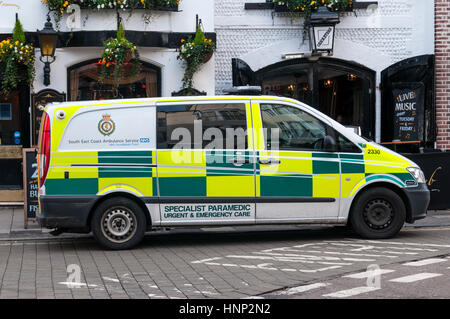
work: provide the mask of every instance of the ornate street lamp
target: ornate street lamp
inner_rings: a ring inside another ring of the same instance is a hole
[[[49,87],[50,83],[50,64],[55,61],[55,53],[58,33],[53,29],[49,14],[47,14],[47,21],[45,24],[44,29],[40,30],[37,30],[38,35],[39,39],[39,43],[41,52],[40,61],[44,63],[44,85]]]
[[[308,19],[307,24],[308,29],[309,33],[310,47],[313,54],[319,54],[326,51],[329,55],[333,54],[334,45],[335,27],[340,21],[339,18],[339,14],[335,12],[331,12],[328,8],[324,6],[320,6],[317,11],[313,12]]]

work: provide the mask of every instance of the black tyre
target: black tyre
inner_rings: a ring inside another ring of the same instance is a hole
[[[382,239],[394,237],[401,229],[405,223],[406,213],[405,205],[400,196],[393,191],[387,188],[377,187],[365,191],[357,197],[350,214],[349,222],[355,232],[364,238],[371,239]]]
[[[129,249],[140,243],[145,235],[147,223],[146,218],[142,209],[136,202],[127,198],[121,197],[109,199],[101,203],[94,211],[91,222],[91,229],[96,240],[104,247],[108,249],[118,250]]]

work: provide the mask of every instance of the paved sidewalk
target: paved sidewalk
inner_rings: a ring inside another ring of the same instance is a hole
[[[22,206],[10,207],[0,207],[0,240],[38,239],[61,238],[69,238],[90,237],[90,235],[84,234],[62,234],[57,237],[50,235],[50,230],[40,227],[38,223],[29,222],[27,229],[24,229],[24,214]],[[221,227],[213,228],[204,228],[210,231],[224,232],[235,231],[262,231],[274,229],[279,230],[291,230],[300,228],[304,229],[319,228],[323,228],[324,226],[313,225],[288,225],[280,226],[262,225],[260,226]],[[426,219],[420,220],[413,224],[406,224],[406,227],[446,227],[450,226],[450,209],[443,211],[429,211]],[[326,227],[333,227],[331,226],[325,226]],[[185,228],[183,231],[186,232]]]
[[[15,206],[1,207],[0,205],[0,240],[11,239],[11,240],[18,239],[28,239],[32,238],[41,239],[56,238],[48,232],[52,231],[42,227],[36,222],[29,221],[27,229],[24,228],[24,211],[23,206]],[[73,234],[63,234],[59,237],[66,238],[71,238],[83,236],[87,235]]]

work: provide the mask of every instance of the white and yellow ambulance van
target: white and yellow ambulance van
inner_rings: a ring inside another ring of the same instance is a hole
[[[404,157],[373,142],[368,141],[311,107],[292,99],[267,96],[219,96],[215,97],[180,97],[60,103],[49,105],[44,111],[39,142],[39,221],[42,226],[62,232],[91,232],[102,245],[111,249],[127,249],[139,244],[146,231],[163,227],[282,224],[321,224],[350,225],[359,236],[375,239],[388,238],[397,234],[403,225],[425,217],[430,197],[423,173],[417,165]]]

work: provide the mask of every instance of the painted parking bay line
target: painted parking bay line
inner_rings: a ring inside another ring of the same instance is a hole
[[[204,262],[205,265],[215,266],[230,267],[238,267],[259,270],[270,270],[286,272],[291,272],[310,273],[314,273],[337,269],[343,267],[341,266],[331,266],[322,268],[314,269],[301,269],[287,268],[283,268],[269,267],[269,266],[274,264],[269,263],[265,263],[256,265],[236,264],[231,264],[211,262]]]
[[[420,273],[418,274],[401,277],[394,279],[388,280],[391,282],[406,283],[410,283],[418,281],[432,278],[440,276],[442,276],[442,274],[432,273]]]
[[[389,273],[395,272],[395,270],[383,269],[378,269],[380,270],[368,271],[343,276],[343,278],[347,278],[360,279],[371,277],[378,275],[381,275]]]
[[[293,287],[281,292],[280,294],[283,295],[290,295],[297,294],[312,290],[324,287],[331,285],[332,284],[326,283],[314,283],[312,284],[295,287]]]
[[[346,290],[342,290],[337,292],[332,293],[323,295],[323,297],[341,298],[345,298],[354,296],[382,289],[378,287],[365,286],[361,286],[363,287],[358,287]]]
[[[437,263],[445,262],[446,260],[447,259],[439,258],[429,258],[431,259],[426,259],[418,261],[410,262],[402,264],[405,266],[410,266],[417,267],[424,266]]]

